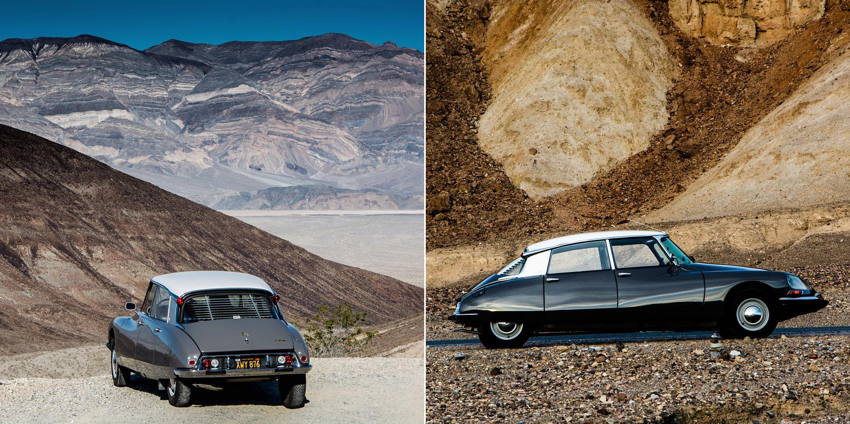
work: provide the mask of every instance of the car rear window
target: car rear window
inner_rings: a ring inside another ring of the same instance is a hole
[[[191,322],[230,319],[263,318],[276,318],[273,305],[268,295],[257,293],[226,292],[222,293],[208,293],[188,296],[185,300],[182,311],[182,322],[187,323]]]

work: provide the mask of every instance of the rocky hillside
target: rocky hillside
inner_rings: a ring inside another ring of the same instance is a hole
[[[143,51],[95,37],[11,39],[0,42],[0,122],[52,139],[177,194],[209,205],[239,193],[250,195],[270,187],[326,185],[361,191],[368,199],[376,189],[388,195],[421,196],[423,143],[422,128],[423,57],[420,52],[391,44],[374,45],[339,34],[329,34],[292,41],[274,42],[232,42],[219,45],[197,44],[170,40]]]
[[[323,304],[351,303],[358,311],[367,312],[370,323],[383,324],[422,313],[422,290],[385,276],[327,261],[287,242],[232,218],[187,200],[120,172],[77,152],[34,135],[5,126],[0,126],[0,301],[0,352],[4,353],[61,347],[102,340],[108,320],[121,313],[123,302],[141,297],[149,277],[166,272],[205,269],[216,269],[248,272],[262,277],[281,293],[284,313],[298,324]]]
[[[668,205],[650,215],[652,220],[680,220],[729,215],[729,210],[737,213],[752,213],[761,211],[816,206],[835,201],[850,201],[850,101],[850,50],[844,50],[839,56],[823,66],[780,105],[747,131],[736,146],[715,166],[706,172]]]
[[[427,87],[429,140],[428,181],[428,245],[430,249],[607,227],[634,219],[675,220],[850,202],[846,181],[846,110],[842,101],[845,53],[850,42],[850,2],[756,2],[735,10],[735,3],[688,2],[689,7],[698,7],[703,26],[734,13],[755,22],[754,42],[719,42],[706,34],[682,30],[677,2],[642,0],[535,3],[531,7],[514,0],[428,2],[428,71],[440,83]],[[621,16],[632,17],[616,24]]]

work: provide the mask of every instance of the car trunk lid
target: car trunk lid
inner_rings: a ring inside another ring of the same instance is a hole
[[[293,341],[294,337],[284,323],[278,319],[260,318],[245,318],[243,319],[225,319],[188,323],[184,324],[184,328],[203,353],[228,352],[285,351],[293,349],[294,345]]]

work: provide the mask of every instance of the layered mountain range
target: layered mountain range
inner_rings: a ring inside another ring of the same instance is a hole
[[[124,174],[68,148],[11,127],[0,125],[0,316],[0,353],[12,353],[64,347],[103,340],[109,319],[125,312],[121,308],[125,301],[142,298],[148,279],[162,273],[205,269],[239,271],[260,276],[281,294],[281,305],[287,318],[302,325],[322,305],[350,304],[355,310],[366,313],[369,324],[387,324],[417,316],[422,312],[423,290],[386,276],[328,261],[245,223]]]
[[[88,34],[70,38],[10,39],[0,42],[0,122],[58,142],[172,192],[207,205],[232,208],[253,207],[259,204],[271,210],[298,207],[349,209],[373,205],[382,209],[421,207],[423,144],[423,54],[388,43],[375,45],[340,34],[328,34],[291,41],[271,42],[235,42],[213,45],[170,40],[142,51]],[[316,195],[326,198],[329,188],[347,194],[323,204]],[[268,188],[289,188],[277,191],[276,202],[268,202]]]

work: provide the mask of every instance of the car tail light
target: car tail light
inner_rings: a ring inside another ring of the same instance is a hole
[[[178,297],[176,300],[176,302],[178,306],[182,306],[184,303],[184,301],[182,297]]]
[[[196,365],[196,361],[192,359],[188,361],[188,366],[190,367],[194,367]]]
[[[308,363],[309,361],[309,360],[308,356],[304,355],[301,355],[300,357],[300,361],[303,363]]]
[[[212,359],[210,362],[211,367],[214,368],[218,368],[220,364],[220,361],[217,359]]]
[[[278,303],[280,296],[276,294],[274,294],[271,298],[274,303]]]
[[[799,296],[803,294],[803,291],[794,289],[795,290],[790,290],[788,293],[788,295],[793,296]]]
[[[292,363],[295,361],[295,357],[291,354],[287,354],[279,356],[278,356],[277,360],[279,365],[284,365],[288,366],[293,364]]]
[[[203,359],[202,361],[202,365],[204,369],[208,369],[211,367],[211,363],[209,359]]]

